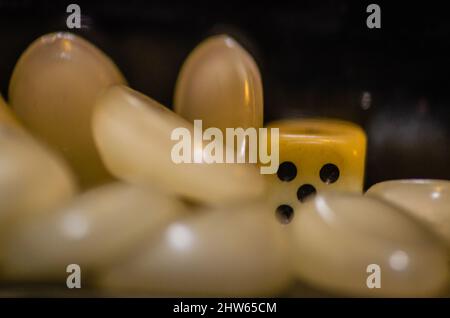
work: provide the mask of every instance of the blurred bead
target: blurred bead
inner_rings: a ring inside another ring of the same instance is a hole
[[[11,221],[21,220],[31,215],[40,216],[63,204],[73,196],[76,191],[76,187],[73,175],[64,162],[54,154],[34,140],[22,130],[8,125],[0,124],[0,228]],[[1,235],[5,231],[1,230]]]
[[[57,149],[64,155],[79,177],[82,185],[87,186],[101,182],[109,178],[99,158],[92,140],[91,123],[91,111],[98,93],[110,85],[118,83],[125,83],[123,76],[114,64],[107,56],[94,46],[80,37],[69,33],[54,33],[43,36],[32,43],[22,55],[14,69],[9,88],[9,95],[11,106],[31,131]]]
[[[123,292],[148,293],[157,295],[184,296],[230,296],[234,297],[272,295],[283,291],[290,282],[291,274],[289,270],[287,241],[284,232],[269,215],[264,205],[256,204],[248,204],[237,208],[223,207],[211,210],[206,209],[172,223],[160,233],[147,241],[136,255],[107,271],[100,281],[100,285],[108,291]]]
[[[153,234],[157,229],[181,214],[184,206],[174,198],[153,190],[122,184],[112,184],[90,190],[75,199],[67,206],[54,213],[38,218],[34,218],[20,224],[6,236],[4,241],[2,267],[3,273],[7,279],[14,280],[26,279],[31,280],[41,280],[66,277],[66,267],[73,263],[79,265],[84,272],[92,272],[130,252],[135,244],[142,238]]]
[[[426,180],[413,179],[409,180],[396,180],[381,182],[372,186],[366,193],[368,196],[377,197],[387,201],[403,209],[408,213],[430,226],[434,232],[447,242],[446,243],[450,248],[450,181],[440,180]]]
[[[100,153],[107,167],[117,177],[132,183],[155,185],[189,198],[212,204],[218,203],[230,200],[245,200],[261,196],[265,188],[264,180],[254,165],[242,164],[173,163],[171,156],[172,147],[178,142],[171,140],[171,133],[177,128],[187,128],[193,137],[193,126],[175,113],[146,96],[124,86],[116,86],[109,89],[98,99],[93,118],[94,137]]]
[[[225,34],[208,38],[197,46],[189,56],[183,65],[178,78],[175,91],[174,104],[174,111],[191,122],[196,119],[203,120],[205,128],[216,127],[225,132],[225,128],[233,128],[240,127],[244,128],[253,127],[258,128],[263,126],[263,91],[260,73],[254,59],[233,39]],[[241,145],[237,145],[237,149],[246,149]]]
[[[404,297],[413,296],[431,296],[439,294],[448,285],[448,261],[445,248],[429,231],[394,207],[386,204],[379,200],[354,194],[325,193],[317,195],[315,199],[305,204],[300,212],[294,218],[288,228],[293,246],[294,268],[299,278],[310,284],[340,295]],[[381,288],[369,289],[366,283],[371,273],[366,271],[369,264],[378,264],[381,269]]]

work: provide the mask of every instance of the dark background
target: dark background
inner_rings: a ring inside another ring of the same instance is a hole
[[[66,29],[66,8],[69,3],[78,3],[81,7],[83,28],[74,32],[82,35],[107,53],[121,69],[132,87],[171,107],[175,81],[183,61],[192,49],[207,36],[218,33],[227,33],[235,37],[256,59],[263,77],[265,104],[265,121],[286,117],[303,116],[326,116],[351,120],[363,126],[369,137],[366,177],[366,187],[378,181],[397,178],[431,178],[450,179],[450,84],[450,17],[443,2],[377,1],[332,1],[270,2],[220,1],[207,3],[188,1],[7,1],[0,0],[0,90],[6,97],[9,79],[15,64],[20,55],[33,40],[46,33]],[[366,25],[366,6],[372,2],[381,6],[381,29],[368,29]],[[367,110],[362,107],[361,98],[365,91],[371,94],[371,104]]]

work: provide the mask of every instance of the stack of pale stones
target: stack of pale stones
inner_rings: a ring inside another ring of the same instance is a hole
[[[82,270],[83,285],[112,295],[187,296],[263,296],[284,295],[299,282],[333,295],[352,296],[440,296],[449,288],[450,200],[450,182],[442,180],[403,180],[384,182],[373,186],[368,192],[322,191],[294,208],[295,214],[290,224],[279,224],[270,201],[271,185],[254,164],[175,164],[170,157],[172,147],[171,132],[180,126],[192,131],[192,119],[202,119],[206,127],[263,127],[263,92],[260,73],[252,57],[233,39],[224,35],[211,37],[195,48],[182,67],[176,86],[173,112],[152,99],[128,87],[124,77],[112,61],[92,44],[74,34],[56,33],[43,36],[30,45],[17,62],[9,85],[9,105],[0,99],[0,280],[1,284],[30,283],[52,283],[66,286],[67,265],[78,264]],[[380,269],[380,274],[372,277],[368,268]],[[375,288],[369,282],[380,279]]]

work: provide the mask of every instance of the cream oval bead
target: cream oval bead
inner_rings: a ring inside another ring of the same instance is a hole
[[[211,204],[217,204],[224,201],[245,200],[261,196],[265,190],[265,179],[260,175],[256,166],[248,164],[208,164],[204,162],[198,163],[174,163],[171,153],[176,141],[171,140],[171,136],[175,129],[186,129],[193,136],[193,125],[175,113],[146,96],[124,86],[116,86],[110,88],[98,99],[93,118],[94,137],[100,153],[106,165],[114,176],[132,183],[155,185],[189,198]],[[203,150],[194,147],[192,153]]]
[[[166,227],[158,236],[148,240],[135,256],[105,272],[99,283],[104,290],[120,294],[124,292],[140,294],[179,296],[231,296],[235,297],[250,296],[273,295],[281,292],[289,285],[292,274],[289,270],[289,249],[284,231],[280,228],[264,205],[251,203],[235,208],[227,207],[202,210],[188,217],[180,219]]]
[[[263,122],[263,91],[261,77],[256,63],[247,51],[241,47],[237,41],[226,35],[219,35],[208,38],[199,44],[189,55],[182,67],[176,83],[174,102],[174,108],[177,113],[190,121],[197,119],[202,119],[206,127],[216,127],[222,129],[233,127],[261,127]]]
[[[354,194],[327,193],[317,195],[315,199],[304,204],[288,227],[291,238],[294,259],[293,266],[298,277],[312,285],[329,291],[339,295],[404,297],[415,296],[431,296],[439,294],[448,285],[448,261],[445,249],[431,232],[399,210],[379,200]],[[366,282],[376,283],[370,275],[374,272],[367,272],[372,264],[378,265],[381,270],[381,288],[369,288]]]
[[[19,117],[30,130],[34,134],[62,153],[79,177],[81,185],[88,186],[102,182],[110,178],[100,160],[93,142],[91,127],[91,115],[95,100],[99,92],[112,84],[125,83],[125,79],[111,60],[102,52],[92,44],[80,37],[69,33],[52,33],[40,37],[27,48],[18,61],[13,72],[9,88],[9,102]]]
[[[177,80],[174,99],[174,111],[191,122],[197,119],[201,119],[205,127],[216,127],[225,132],[225,128],[237,128],[262,127],[263,121],[263,90],[261,78],[257,65],[249,53],[232,38],[226,35],[219,35],[208,38],[198,45],[190,54],[183,65]],[[237,150],[243,147],[238,145]]]
[[[430,226],[432,230],[444,240],[449,248],[450,246],[450,181],[446,180],[429,180],[411,179],[409,180],[394,180],[381,182],[372,186],[366,193],[367,196],[376,197],[384,200],[404,209],[408,213],[412,215]]]
[[[9,280],[35,280],[56,279],[66,277],[66,266],[73,263],[79,265],[84,272],[91,273],[127,254],[139,240],[152,234],[160,227],[183,214],[184,206],[177,199],[155,190],[117,183],[112,183],[89,191],[76,198],[65,207],[51,214],[41,217],[28,220],[17,226],[6,235],[3,248],[2,273]]]
[[[48,213],[68,201],[78,191],[74,176],[63,160],[31,137],[24,130],[8,125],[0,124],[0,229],[5,225],[9,226],[11,221],[19,221],[32,215],[39,216]],[[0,231],[3,235],[3,230]]]

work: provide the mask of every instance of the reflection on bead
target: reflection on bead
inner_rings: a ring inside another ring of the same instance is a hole
[[[284,232],[268,213],[266,206],[258,204],[246,204],[239,207],[223,207],[215,209],[203,209],[188,217],[177,220],[167,227],[156,237],[149,238],[135,255],[105,272],[99,283],[106,290],[118,292],[133,292],[154,295],[185,296],[254,296],[273,295],[280,292],[288,286],[291,277],[288,260],[288,242]]]
[[[46,215],[29,219],[17,225],[14,230],[6,236],[4,241],[3,272],[8,279],[15,280],[45,280],[62,278],[66,276],[65,269],[68,264],[75,263],[81,266],[85,273],[90,273],[94,270],[100,270],[106,265],[129,253],[141,239],[156,232],[158,229],[184,213],[184,206],[173,197],[152,189],[144,188],[117,183],[100,187],[86,192],[75,199],[65,207]]]
[[[261,77],[257,65],[251,56],[231,37],[224,35],[209,37],[198,45],[188,57],[183,65],[178,78],[175,91],[174,106],[175,112],[191,122],[197,119],[202,119],[205,127],[217,127],[225,133],[225,128],[237,128],[262,127],[263,121],[263,91]],[[246,147],[244,139],[243,144],[235,146],[241,155],[245,154]]]
[[[80,37],[69,33],[52,33],[41,37],[32,43],[21,56],[13,72],[9,88],[9,95],[11,106],[31,132],[61,152],[78,175],[82,186],[90,186],[108,179],[108,175],[101,162],[93,143],[91,128],[91,114],[94,102],[99,92],[112,84],[125,83],[123,76],[114,64],[107,56],[94,46]]]
[[[244,164],[175,163],[171,157],[171,151],[176,142],[170,139],[172,132],[176,129],[185,128],[193,137],[193,126],[181,117],[152,99],[124,86],[118,86],[108,89],[98,100],[93,119],[94,137],[100,153],[106,165],[112,173],[119,178],[132,183],[156,185],[191,199],[212,204],[216,204],[226,201],[245,200],[259,197],[264,193],[265,187],[264,179],[254,165]],[[200,151],[197,146],[192,152]]]
[[[77,188],[74,176],[62,159],[39,143],[21,129],[10,125],[0,124],[0,235],[8,229],[14,230],[9,227],[10,222],[20,221],[34,215],[39,216],[50,213],[53,209],[63,204],[75,194]]]
[[[325,193],[317,195],[315,199],[305,203],[287,228],[293,245],[294,269],[299,278],[313,285],[339,295],[406,297],[411,296],[432,296],[441,293],[449,280],[446,250],[440,242],[425,228],[421,224],[410,218],[394,207],[379,200],[355,194],[345,193]],[[381,288],[369,288],[366,283],[370,273],[366,270],[371,263],[381,267]]]
[[[409,180],[396,180],[381,182],[372,186],[366,193],[367,196],[377,197],[393,204],[405,210],[405,212],[417,218],[426,224],[438,235],[445,241],[448,247],[450,247],[450,181],[444,180],[429,180],[411,179]]]

